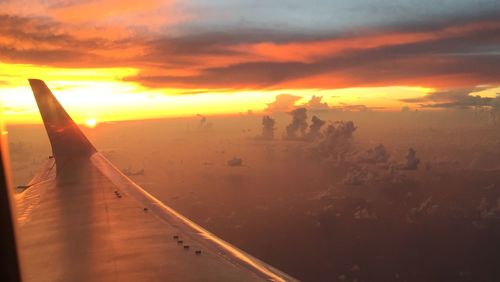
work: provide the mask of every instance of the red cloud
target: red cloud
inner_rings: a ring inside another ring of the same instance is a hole
[[[0,61],[75,67],[97,67],[101,66],[132,67],[139,69],[139,75],[127,78],[150,87],[172,87],[189,89],[328,88],[339,88],[359,86],[383,86],[396,85],[442,87],[460,87],[482,84],[498,84],[500,75],[498,51],[491,47],[500,44],[500,11],[479,19],[459,20],[451,19],[432,24],[381,28],[368,31],[346,32],[342,34],[303,34],[290,32],[266,30],[222,30],[215,32],[186,32],[176,36],[168,36],[162,32],[134,28],[135,21],[154,22],[156,17],[137,19],[137,16],[149,13],[160,4],[156,0],[145,0],[139,5],[134,1],[112,1],[87,1],[50,8],[48,15],[53,18],[0,15]],[[97,19],[99,23],[95,25],[83,24]]]

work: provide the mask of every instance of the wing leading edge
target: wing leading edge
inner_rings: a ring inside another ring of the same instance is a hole
[[[21,263],[23,276],[26,280],[41,281],[166,281],[295,281],[295,279],[238,249],[207,231],[156,199],[124,175],[94,148],[41,80],[30,80],[53,150],[55,160],[49,159],[47,164],[32,182],[30,187],[17,197],[21,252]]]

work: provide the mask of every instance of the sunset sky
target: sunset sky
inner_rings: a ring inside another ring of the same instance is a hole
[[[277,1],[239,0],[232,1],[210,0],[176,1],[82,0],[0,0],[0,94],[3,100],[4,119],[9,122],[24,123],[39,122],[39,116],[26,78],[43,78],[79,123],[91,118],[100,121],[220,114],[229,114],[263,110],[280,94],[298,95],[297,105],[306,103],[313,95],[320,96],[332,107],[362,106],[379,110],[399,110],[403,107],[431,109],[488,104],[500,89],[500,2],[495,0],[437,0],[433,1],[411,0],[307,1],[299,0]]]

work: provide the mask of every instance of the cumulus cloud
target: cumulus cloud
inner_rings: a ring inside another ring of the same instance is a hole
[[[489,203],[487,199],[483,197],[480,203],[477,208],[476,208],[479,213],[480,217],[484,219],[496,218],[500,218],[500,198],[497,198],[495,203],[493,204]]]
[[[262,122],[262,138],[265,139],[273,139],[274,137],[275,127],[275,120],[269,116],[267,116],[267,115],[263,117]]]
[[[311,118],[311,125],[309,126],[309,130],[307,134],[307,139],[311,141],[313,141],[321,137],[322,136],[321,129],[325,124],[326,122],[323,120],[322,120],[315,115]]]
[[[335,123],[329,124],[325,132],[326,139],[327,139],[334,143],[338,140],[341,141],[351,139],[352,135],[357,128],[352,121],[336,121]]]
[[[366,208],[364,208],[358,207],[356,211],[353,216],[354,216],[355,219],[362,220],[374,220],[378,219],[377,215],[374,212],[370,211]]]
[[[390,156],[385,147],[383,144],[379,144],[373,148],[366,150],[359,158],[359,162],[366,163],[385,163],[389,160]]]
[[[313,148],[313,153],[324,158],[342,158],[344,154],[348,152],[350,148],[350,142],[353,134],[357,128],[352,121],[335,121],[337,122],[330,123],[324,131],[322,137],[318,140]]]
[[[313,112],[316,111],[322,111],[329,110],[329,107],[327,103],[326,102],[322,102],[323,96],[317,96],[313,95],[309,101],[306,104],[302,105],[308,109],[308,110]]]
[[[433,200],[433,196],[429,196],[428,198],[421,203],[418,207],[411,209],[411,215],[416,216],[416,215],[423,216],[431,216],[435,215],[438,211],[440,206],[436,204],[432,204]]]
[[[207,129],[211,129],[213,125],[210,121],[209,123],[208,120],[206,116],[200,114],[196,114],[198,115],[196,116],[200,118],[198,125],[198,129],[203,130]]]
[[[204,127],[207,121],[207,118],[204,116],[200,114],[198,114],[196,115],[200,118],[199,123],[199,128],[200,128]]]
[[[227,161],[227,165],[231,167],[238,167],[243,165],[243,159],[238,157],[235,157]]]
[[[280,94],[275,97],[275,101],[271,103],[267,104],[266,112],[287,112],[293,110],[294,106],[297,101],[301,99],[301,97],[293,95],[287,94]]]
[[[418,169],[418,166],[421,160],[416,157],[416,151],[412,148],[410,148],[405,158],[406,158],[406,162],[407,163],[403,164],[402,169],[409,170],[414,170]]]
[[[290,124],[285,128],[286,132],[285,139],[289,139],[291,140],[301,138],[305,136],[305,133],[308,125],[307,122],[307,109],[305,108],[298,108],[296,109],[291,111],[290,113],[292,116],[292,120]]]
[[[352,166],[354,167],[351,167],[342,181],[343,184],[350,185],[362,185],[366,183],[370,180],[371,180],[372,176],[367,170],[361,169],[361,168],[357,166]]]

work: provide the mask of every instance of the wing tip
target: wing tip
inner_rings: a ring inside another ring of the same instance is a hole
[[[36,79],[30,78],[28,80],[31,88],[34,94],[36,95],[40,95],[51,91],[49,89],[48,87],[44,81],[40,79]]]
[[[30,78],[28,80],[31,87],[50,141],[52,148],[53,154],[57,161],[64,157],[72,157],[89,156],[96,152],[96,150],[80,129],[74,122],[50,90],[43,80]]]
[[[45,85],[45,82],[43,80],[34,78],[28,78],[28,80],[30,84],[31,85],[33,86],[35,84],[41,84]]]

